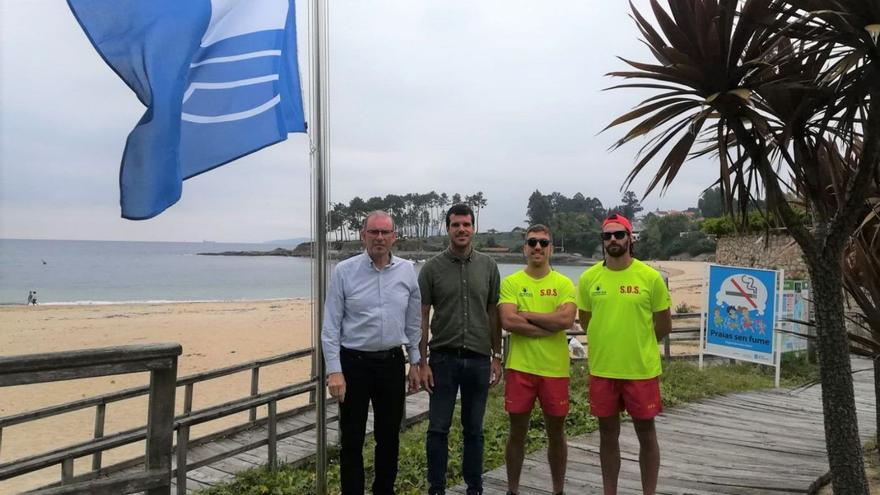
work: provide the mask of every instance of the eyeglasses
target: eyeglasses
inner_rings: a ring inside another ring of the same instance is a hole
[[[540,244],[542,248],[543,247],[547,247],[550,243],[551,242],[547,239],[530,238],[526,241],[529,246],[533,248]]]
[[[610,239],[613,237],[618,240],[623,240],[628,234],[628,232],[624,230],[624,231],[604,232],[600,235],[604,241],[612,240]]]
[[[393,230],[377,229],[369,229],[365,231],[372,236],[376,237],[380,235],[389,236],[395,232]]]

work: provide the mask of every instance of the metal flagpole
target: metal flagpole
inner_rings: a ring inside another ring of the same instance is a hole
[[[314,230],[312,295],[313,299],[313,340],[315,348],[313,372],[317,379],[315,396],[316,412],[316,491],[318,495],[327,494],[326,473],[327,462],[326,447],[326,371],[322,352],[321,335],[327,280],[327,222],[329,143],[327,108],[328,101],[326,87],[328,79],[328,9],[327,0],[311,0],[310,21],[312,37],[310,55],[310,107],[309,130],[311,137],[311,164],[313,171]]]

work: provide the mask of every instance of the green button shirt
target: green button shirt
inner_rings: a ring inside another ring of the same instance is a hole
[[[448,249],[428,260],[421,270],[418,278],[422,304],[433,306],[434,311],[430,324],[431,338],[429,342],[430,349],[465,349],[490,356],[492,352],[491,341],[492,331],[486,307],[496,305],[499,297],[500,277],[497,265],[494,259],[473,249],[465,259],[453,255]]]

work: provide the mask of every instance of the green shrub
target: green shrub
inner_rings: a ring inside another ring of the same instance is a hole
[[[771,217],[768,224],[768,219],[766,214],[756,210],[751,210],[748,214],[747,222],[745,226],[735,226],[734,221],[730,216],[725,216],[705,219],[702,223],[702,229],[706,234],[718,236],[725,236],[732,235],[738,232],[743,233],[757,233],[766,231],[768,227],[773,228],[781,227],[783,225]],[[805,224],[809,221],[809,217],[805,211],[800,207],[796,205],[792,205],[795,214],[798,219]]]

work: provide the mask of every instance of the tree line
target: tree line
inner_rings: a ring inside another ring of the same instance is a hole
[[[384,197],[371,197],[366,200],[356,196],[347,204],[340,202],[332,203],[328,215],[329,231],[333,232],[336,241],[345,241],[357,239],[365,217],[370,211],[381,210],[387,211],[394,218],[398,235],[414,238],[425,238],[445,232],[445,215],[449,206],[460,203],[466,203],[473,208],[475,215],[475,227],[479,228],[479,213],[488,203],[482,191],[469,195],[439,193],[432,191],[425,193],[410,193],[403,195],[389,194]]]

